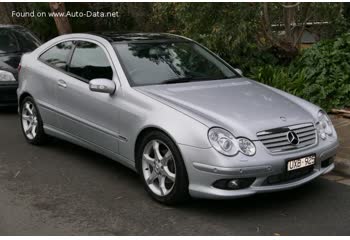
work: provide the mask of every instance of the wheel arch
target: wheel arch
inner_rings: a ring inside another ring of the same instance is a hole
[[[27,96],[28,98],[28,96],[33,98],[32,95],[27,92],[23,92],[20,96],[19,99],[19,103],[18,101],[19,105],[20,107],[22,102]]]
[[[178,145],[177,141],[175,141],[175,140],[170,133],[163,129],[159,127],[155,126],[148,126],[144,128],[138,133],[138,134],[135,141],[134,148],[134,153],[135,165],[137,172],[139,168],[138,167],[139,162],[137,158],[137,154],[142,140],[147,134],[153,131],[156,131],[161,132],[170,138],[174,143],[178,150],[181,155],[181,156],[183,160],[183,156],[181,150]],[[186,167],[186,164],[185,165]]]

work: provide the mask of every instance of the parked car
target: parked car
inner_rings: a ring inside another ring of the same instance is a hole
[[[30,31],[23,27],[14,25],[0,25],[0,107],[7,106],[13,106],[17,105],[17,99],[16,90],[18,86],[18,82],[17,79],[18,75],[17,70],[22,54],[28,52],[32,51],[40,45],[40,40],[31,33]]]
[[[334,169],[333,159],[338,145],[337,134],[328,116],[321,108],[290,94],[243,77],[240,73],[205,47],[187,38],[169,34],[137,34],[98,33],[92,34],[71,34],[58,37],[46,43],[31,53],[24,55],[22,59],[18,92],[21,120],[24,136],[30,144],[43,144],[49,135],[60,138],[85,147],[105,155],[131,168],[139,173],[147,191],[154,199],[167,204],[174,204],[189,197],[223,199],[294,188]]]

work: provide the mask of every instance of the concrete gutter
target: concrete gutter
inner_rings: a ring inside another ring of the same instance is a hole
[[[336,115],[330,115],[331,118],[334,126],[336,129],[338,135],[339,141],[340,144],[338,149],[337,154],[335,161],[335,167],[334,171],[339,173],[345,176],[350,177],[350,119],[334,116]]]

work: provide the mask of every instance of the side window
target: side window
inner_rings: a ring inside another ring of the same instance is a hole
[[[67,65],[68,59],[70,52],[73,47],[73,43],[70,41],[66,41],[68,42],[63,42],[56,45],[51,48],[42,54],[39,58],[41,60],[54,67],[61,69],[65,71],[67,70]]]
[[[80,77],[89,81],[90,80],[98,78],[103,78],[112,80],[113,72],[107,57],[105,53],[101,47],[93,43],[80,41],[77,44],[72,57],[69,68],[69,72],[70,72]]]

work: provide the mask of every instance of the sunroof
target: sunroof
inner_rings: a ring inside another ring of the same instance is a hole
[[[127,33],[107,32],[94,32],[91,34],[95,34],[103,37],[112,42],[117,42],[134,41],[138,41],[157,40],[178,40],[182,39],[183,41],[183,38],[177,36],[164,33]]]

